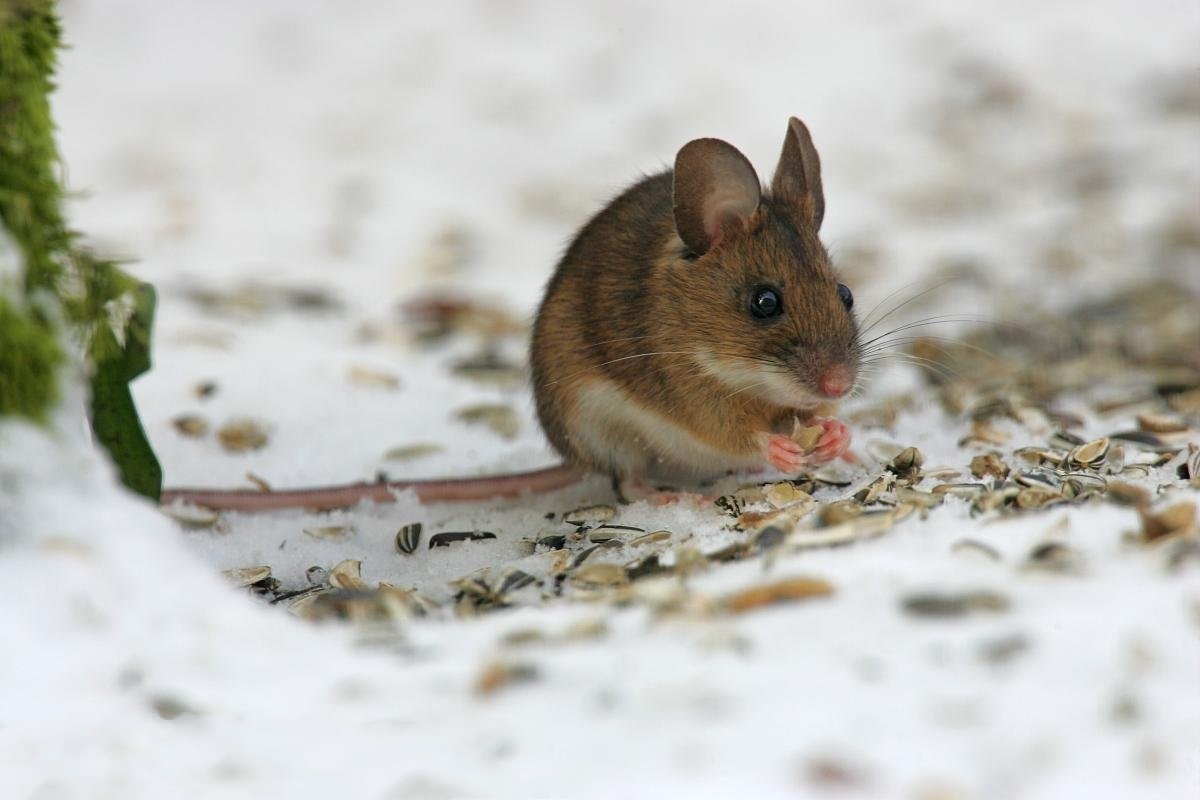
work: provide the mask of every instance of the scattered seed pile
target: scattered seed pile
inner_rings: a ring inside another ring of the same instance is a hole
[[[544,524],[521,537],[524,557],[488,565],[453,580],[443,593],[363,579],[361,559],[310,566],[305,585],[284,585],[265,563],[227,570],[230,581],[309,620],[343,619],[376,624],[411,618],[473,615],[513,606],[575,601],[646,605],[658,612],[741,613],[775,602],[823,596],[835,590],[828,580],[810,577],[774,578],[719,597],[695,596],[688,586],[687,575],[723,562],[775,558],[782,553],[860,543],[888,534],[901,522],[916,526],[944,505],[965,506],[972,517],[1035,514],[1066,505],[1113,503],[1137,507],[1142,527],[1128,534],[1128,547],[1158,549],[1169,571],[1200,559],[1196,505],[1187,489],[1200,489],[1200,300],[1174,287],[1154,286],[1057,317],[1038,317],[976,329],[957,342],[934,337],[913,342],[909,354],[928,366],[928,396],[885,397],[853,409],[846,419],[858,432],[857,464],[835,464],[792,479],[740,485],[732,477],[710,488],[723,492],[699,511],[721,522],[722,538],[658,528],[636,516],[635,507],[595,504],[545,513]],[[960,430],[957,464],[930,465],[921,449],[888,439],[899,417],[928,402],[940,403],[949,428]],[[471,547],[498,537],[493,531],[438,529],[414,521],[396,526],[393,558],[402,560],[422,551]],[[919,594],[902,598],[902,610],[914,615],[945,616],[1005,608],[1005,597],[987,591],[961,594]],[[1053,526],[1028,556],[1026,568],[1059,572],[1080,571],[1082,560]],[[357,536],[353,523],[304,526],[303,535],[321,541]],[[200,509],[171,509],[184,523],[203,527],[224,525],[219,515]],[[985,542],[962,538],[953,549],[999,558]],[[504,434],[502,410],[476,417]],[[437,305],[437,336],[456,315]]]

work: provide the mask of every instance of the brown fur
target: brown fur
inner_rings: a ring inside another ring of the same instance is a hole
[[[549,283],[535,325],[532,347],[533,381],[539,419],[552,445],[571,463],[610,474],[616,467],[581,440],[580,391],[590,380],[605,379],[634,399],[639,407],[686,429],[693,438],[730,455],[730,469],[761,452],[760,433],[789,431],[793,415],[809,415],[820,393],[816,378],[831,365],[840,364],[856,375],[858,362],[857,326],[839,299],[836,279],[818,235],[824,205],[816,152],[801,122],[792,120],[770,193],[746,216],[744,169],[754,171],[734,148],[717,140],[697,140],[682,149],[675,169],[643,179],[620,195],[583,227],[567,250]],[[808,391],[806,401],[788,406],[755,386],[738,391],[702,370],[694,354],[705,349],[729,364],[770,369]],[[752,291],[765,283],[780,289],[784,312],[766,322],[754,318],[747,309]],[[652,477],[662,456],[646,443],[646,475],[620,475],[624,478]],[[604,437],[634,437],[636,432],[605,429]],[[733,193],[735,202],[721,204]]]

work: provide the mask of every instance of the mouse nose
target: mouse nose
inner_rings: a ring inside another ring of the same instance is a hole
[[[825,395],[831,398],[840,397],[848,391],[851,385],[851,379],[848,369],[841,365],[835,365],[828,368],[818,381],[819,390]]]

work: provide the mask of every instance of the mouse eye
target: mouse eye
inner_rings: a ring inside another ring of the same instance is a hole
[[[844,284],[839,283],[837,286],[838,295],[842,303],[847,310],[852,309],[854,304],[854,298],[850,289]]]
[[[770,286],[762,286],[753,290],[750,299],[750,310],[753,316],[762,319],[774,317],[782,312],[782,300],[777,289]]]

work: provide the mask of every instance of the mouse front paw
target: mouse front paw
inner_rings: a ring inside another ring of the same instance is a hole
[[[785,474],[795,474],[808,463],[808,456],[800,445],[788,436],[781,434],[764,433],[759,435],[765,457],[777,470]]]
[[[805,451],[803,447],[791,438],[782,434],[764,433],[758,435],[766,460],[779,471],[786,474],[794,474],[806,468],[827,463],[840,457],[848,450],[851,440],[850,430],[842,423],[835,419],[815,419],[812,423],[823,428],[823,432],[811,451]]]
[[[813,450],[809,455],[810,462],[821,464],[827,463],[843,455],[848,449],[852,438],[850,430],[847,426],[838,420],[830,418],[823,418],[812,421],[817,425],[821,425],[824,431]]]

